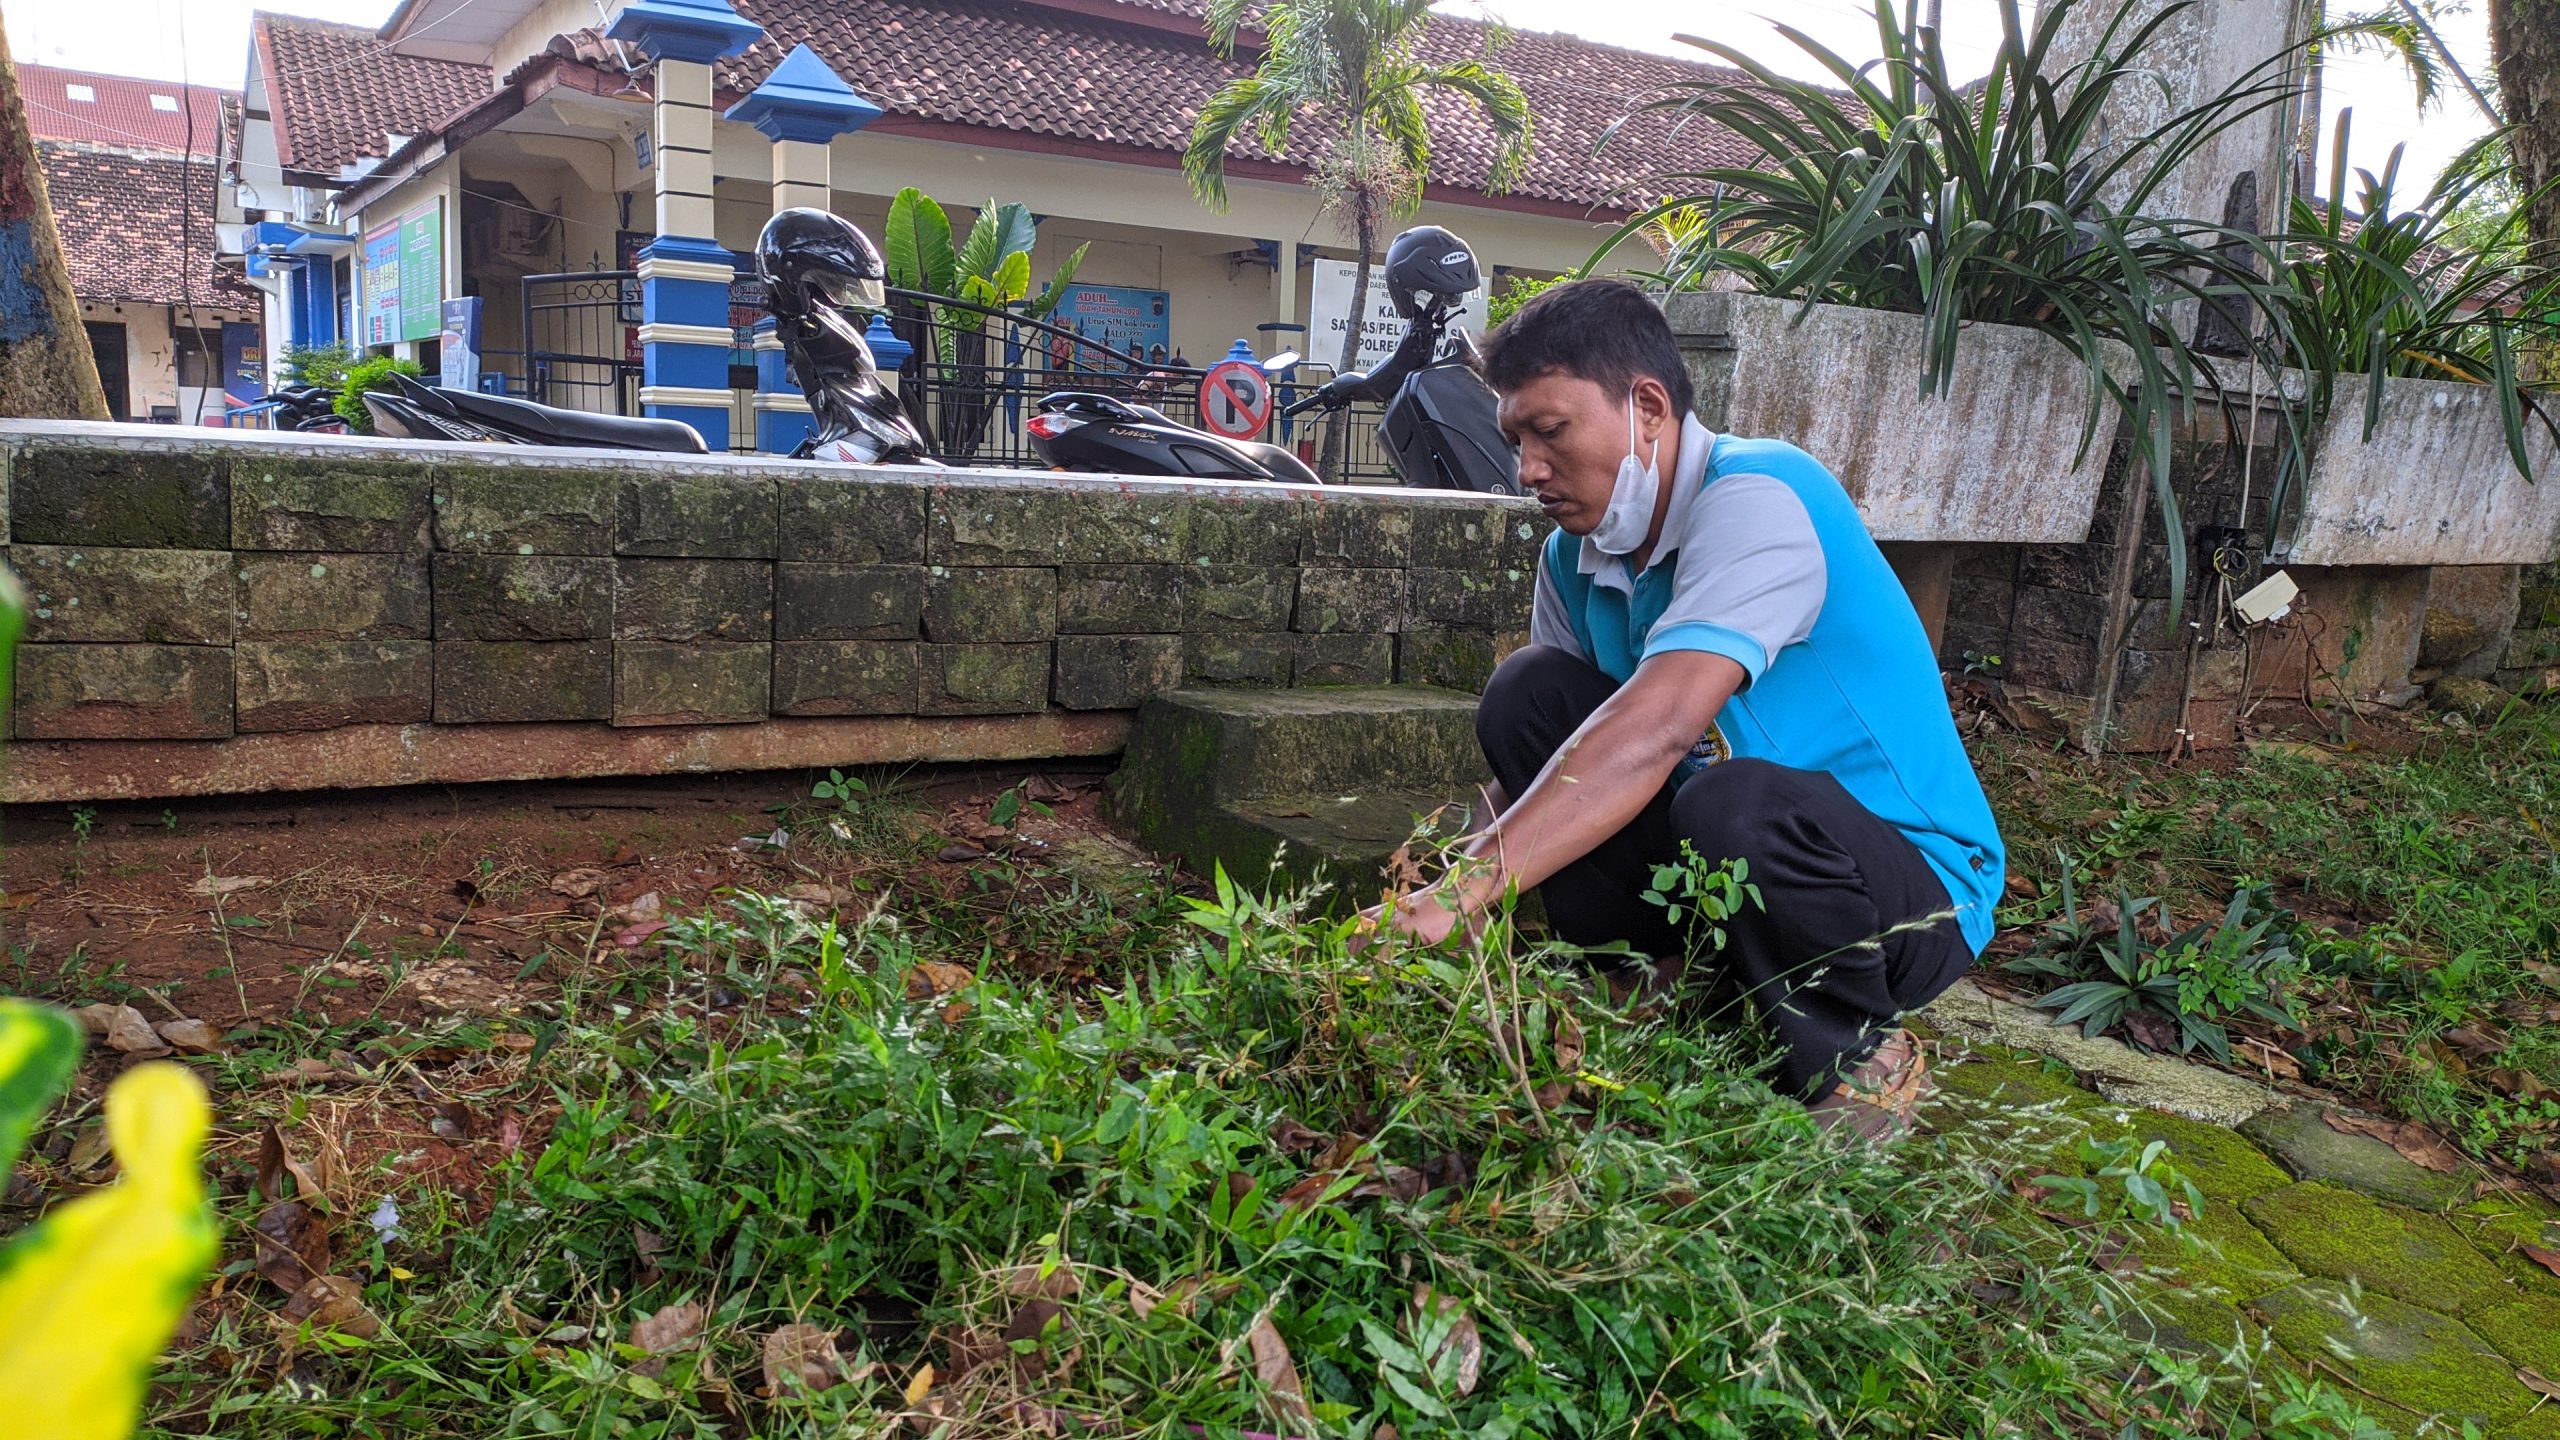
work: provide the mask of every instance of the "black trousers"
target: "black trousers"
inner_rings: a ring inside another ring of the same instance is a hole
[[[1723,924],[1725,945],[1705,962],[1722,968],[1705,979],[1746,1000],[1783,1052],[1774,1083],[1800,1098],[1815,1098],[1871,1052],[1895,1015],[1925,1005],[1965,972],[1975,959],[1953,918],[1876,941],[1889,928],[1949,910],[1948,894],[1915,845],[1856,801],[1830,774],[1736,757],[1664,788],[1632,823],[1538,887],[1551,927],[1562,940],[1587,948],[1620,941],[1655,959],[1685,954],[1684,938],[1659,906],[1642,899],[1655,865],[1678,862],[1683,839],[1710,862],[1740,858],[1766,906],[1745,906]],[[1564,743],[1618,687],[1608,675],[1563,649],[1534,645],[1510,656],[1490,679],[1477,714],[1478,737],[1494,775],[1516,801]]]

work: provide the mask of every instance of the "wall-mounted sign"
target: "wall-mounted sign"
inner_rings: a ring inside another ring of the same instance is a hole
[[[481,297],[466,297],[442,302],[438,355],[440,370],[438,383],[447,388],[477,391],[480,381]]]
[[[1348,326],[1356,268],[1353,262],[1320,259],[1315,262],[1310,304],[1310,323],[1305,352],[1308,360],[1330,366],[1340,361],[1343,338]],[[1406,332],[1407,322],[1398,316],[1386,288],[1384,266],[1371,266],[1357,369],[1371,370],[1388,361]],[[1486,289],[1481,284],[1458,310],[1454,322],[1481,334],[1487,312]]]
[[[442,202],[440,198],[365,232],[360,250],[362,277],[361,342],[368,346],[427,339],[439,333],[443,285],[442,242]]]
[[[1129,359],[1114,363],[1098,351],[1051,335],[1050,362],[1051,369],[1123,369],[1165,364],[1170,346],[1170,297],[1167,291],[1112,286],[1071,284],[1049,322]]]

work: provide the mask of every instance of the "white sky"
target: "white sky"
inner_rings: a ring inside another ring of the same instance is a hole
[[[21,59],[73,68],[237,88],[246,74],[250,0],[0,0],[12,52]],[[1703,59],[1705,54],[1672,40],[1674,32],[1702,33],[1745,49],[1783,71],[1814,76],[1821,73],[1761,17],[1774,14],[1846,55],[1867,59],[1874,51],[1873,20],[1854,0],[1510,0],[1443,0],[1458,13],[1495,13],[1522,30],[1561,30],[1616,44]],[[2455,84],[2421,117],[2404,71],[2387,55],[2334,56],[2327,78],[2330,115],[2342,104],[2356,110],[2350,161],[2377,170],[2396,141],[2409,141],[2403,181],[2413,192],[2489,125]],[[2470,0],[2440,22],[2440,31],[2463,65],[2494,99],[2496,93],[2488,56],[2484,0]],[[1978,70],[1998,37],[1995,0],[1943,0],[1949,43]],[[394,0],[268,0],[265,9],[375,25],[389,15]]]

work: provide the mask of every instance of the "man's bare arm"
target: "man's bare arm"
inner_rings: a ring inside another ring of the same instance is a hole
[[[1741,666],[1724,656],[1676,650],[1650,658],[1566,742],[1529,787],[1467,845],[1467,855],[1485,861],[1461,879],[1460,909],[1472,911],[1498,898],[1509,885],[1528,891],[1607,840],[1640,814],[1747,678]]]

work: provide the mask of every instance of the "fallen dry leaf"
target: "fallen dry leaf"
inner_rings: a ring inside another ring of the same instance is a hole
[[[208,874],[196,880],[189,887],[192,894],[209,898],[226,896],[271,883],[267,877],[255,875],[229,876],[216,876]]]
[[[66,1166],[76,1174],[84,1174],[108,1160],[113,1152],[107,1127],[101,1122],[93,1122],[82,1129],[76,1138],[66,1158]]]
[[[1276,1203],[1284,1208],[1314,1205],[1339,1176],[1332,1172],[1319,1172],[1304,1178],[1285,1189],[1276,1198]]]
[[[2528,1367],[2521,1367],[2516,1372],[2516,1378],[2529,1389],[2546,1398],[2560,1399],[2560,1383],[2556,1383]]]
[[[964,863],[986,858],[988,851],[976,845],[955,843],[940,850],[935,857],[937,862],[947,864]]]
[[[635,1255],[641,1267],[635,1278],[636,1283],[642,1286],[654,1283],[660,1276],[658,1257],[665,1253],[666,1242],[653,1232],[635,1225],[632,1232]]]
[[[912,1001],[925,1001],[963,989],[975,983],[975,973],[967,966],[944,962],[920,961],[909,974],[906,986],[907,998]]]
[[[2399,1129],[2398,1122],[2343,1111],[2331,1110],[2324,1113],[2323,1119],[2331,1129],[2344,1133],[2361,1135],[2380,1140],[2388,1144],[2395,1140]]]
[[[2236,1054],[2271,1078],[2291,1080],[2301,1080],[2303,1072],[2298,1060],[2282,1048],[2256,1038],[2241,1038],[2233,1046]]]
[[[1057,1300],[1073,1298],[1081,1292],[1081,1282],[1073,1269],[1064,1265],[1049,1268],[1044,1275],[1042,1265],[1031,1264],[1013,1267],[1004,1274],[1004,1291],[1012,1297]]]
[[[199,1019],[180,1018],[158,1022],[153,1028],[161,1041],[180,1053],[191,1055],[209,1055],[219,1053],[222,1048],[218,1038],[209,1026]]]
[[[1554,1054],[1556,1069],[1570,1074],[1579,1070],[1585,1050],[1583,1030],[1579,1023],[1569,1012],[1559,1011],[1556,1017],[1554,1039]]]
[[[1013,1356],[1015,1373],[1025,1382],[1036,1381],[1045,1374],[1063,1374],[1072,1370],[1081,1348],[1065,1342],[1068,1330],[1064,1308],[1053,1300],[1034,1298],[1023,1303],[1009,1320],[1000,1337]],[[1053,1322],[1058,1326],[1057,1340],[1063,1348],[1054,1354],[1046,1342]]]
[[[257,1272],[288,1295],[301,1291],[312,1279],[329,1273],[331,1248],[327,1224],[317,1212],[298,1201],[286,1200],[269,1205],[253,1225]]]
[[[2412,1123],[2403,1123],[2391,1142],[2393,1148],[2405,1157],[2431,1171],[2446,1174],[2458,1174],[2464,1165],[2460,1153],[2432,1129]]]
[[[548,888],[555,894],[574,899],[592,897],[608,878],[604,871],[590,867],[579,867],[559,873],[551,878]]]
[[[256,1165],[255,1188],[260,1198],[271,1201],[300,1198],[323,1212],[329,1208],[323,1187],[305,1167],[293,1157],[274,1124],[270,1122],[263,1127]],[[300,1197],[288,1197],[282,1193],[281,1177],[289,1172],[300,1186]]]
[[[1270,1129],[1268,1137],[1275,1149],[1284,1155],[1291,1155],[1328,1144],[1332,1138],[1327,1133],[1315,1130],[1292,1117],[1284,1116]]]
[[[818,906],[832,906],[841,902],[841,893],[828,885],[802,883],[786,887],[782,893],[787,898]]]
[[[920,1403],[932,1389],[935,1377],[935,1367],[928,1361],[918,1370],[905,1387],[903,1394],[905,1403],[911,1407]]]
[[[112,1048],[127,1053],[163,1048],[160,1037],[140,1011],[127,1004],[95,1004],[80,1008],[75,1014],[90,1034],[102,1039]]]
[[[684,1302],[664,1307],[636,1324],[630,1333],[630,1343],[651,1355],[662,1355],[690,1345],[700,1336],[706,1316],[702,1306],[694,1302]]]
[[[314,1276],[287,1301],[282,1313],[287,1318],[364,1339],[378,1338],[381,1323],[363,1306],[360,1286],[350,1278],[336,1275]]]
[[[1480,1379],[1483,1351],[1481,1333],[1472,1316],[1455,1297],[1440,1294],[1427,1284],[1417,1284],[1414,1291],[1414,1305],[1417,1315],[1439,1316],[1456,1311],[1456,1317],[1442,1346],[1425,1360],[1435,1364],[1441,1354],[1454,1350],[1459,1358],[1454,1388],[1461,1397],[1472,1394]]]
[[[1303,1385],[1287,1345],[1271,1322],[1269,1311],[1256,1316],[1246,1336],[1255,1376],[1261,1382],[1275,1410],[1286,1419],[1294,1422],[1308,1420],[1310,1413],[1304,1396]]]
[[[2527,1243],[2520,1246],[2521,1250],[2527,1257],[2556,1275],[2560,1275],[2560,1252]]]
[[[807,1323],[792,1323],[778,1327],[764,1341],[762,1367],[768,1395],[781,1396],[794,1386],[820,1393],[834,1386],[845,1374],[833,1332]]]

